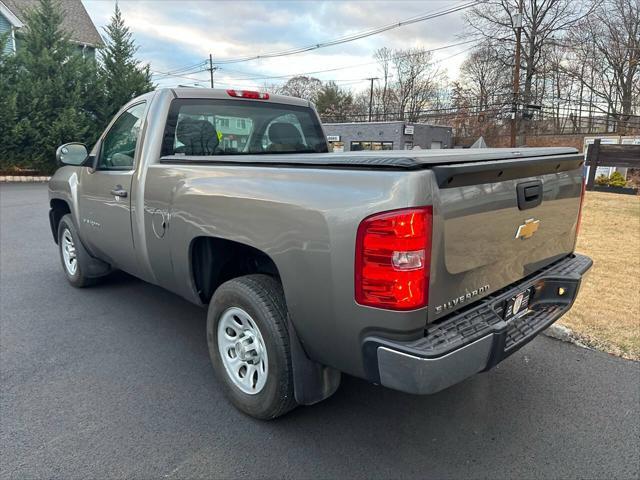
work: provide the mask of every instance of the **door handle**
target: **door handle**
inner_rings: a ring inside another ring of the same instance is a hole
[[[118,185],[113,189],[112,189],[110,193],[115,196],[119,197],[123,197],[123,198],[127,197],[127,191],[122,188],[122,187]]]
[[[541,189],[540,186],[536,185],[537,186],[533,186],[524,188],[524,197],[527,202],[532,201],[538,198],[538,197],[541,193]]]
[[[533,181],[525,182],[518,184],[516,188],[517,194],[517,200],[519,209],[522,210],[533,208],[541,204],[543,197],[543,188],[541,180],[535,180]]]

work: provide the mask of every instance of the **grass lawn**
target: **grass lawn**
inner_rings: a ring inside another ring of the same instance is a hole
[[[577,299],[572,310],[558,321],[569,327],[588,345],[627,358],[640,360],[640,197],[598,192],[587,192],[583,208],[583,217],[576,250],[593,258],[594,265],[583,282]]]

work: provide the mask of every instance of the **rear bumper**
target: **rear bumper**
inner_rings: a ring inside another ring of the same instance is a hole
[[[577,294],[583,276],[592,265],[591,259],[582,255],[571,255],[547,267],[530,278],[499,291],[467,309],[457,313],[430,327],[425,337],[409,342],[401,342],[375,337],[368,337],[364,343],[364,354],[371,380],[393,389],[416,394],[428,394],[437,392],[463,380],[476,373],[490,369],[527,343],[570,309]],[[507,321],[503,320],[502,312],[506,301],[528,287],[535,289],[526,313]],[[559,294],[561,287],[565,292]]]

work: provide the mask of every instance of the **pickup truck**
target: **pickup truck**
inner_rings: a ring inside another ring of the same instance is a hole
[[[330,152],[315,107],[305,100],[250,91],[178,88],[157,90],[132,100],[117,114],[90,152],[79,142],[59,146],[56,155],[61,166],[49,181],[51,227],[66,278],[75,287],[88,287],[117,268],[208,308],[206,336],[213,368],[228,398],[238,409],[261,420],[279,417],[298,405],[311,405],[335,393],[343,372],[399,391],[429,395],[491,368],[531,340],[570,309],[591,259],[574,253],[584,193],[584,158],[572,148],[545,148]]]

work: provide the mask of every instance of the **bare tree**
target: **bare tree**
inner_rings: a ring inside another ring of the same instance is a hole
[[[291,78],[283,85],[277,88],[277,93],[296,97],[308,100],[312,102],[315,102],[322,87],[322,82],[318,79],[314,77],[302,76],[296,76]]]
[[[420,112],[426,108],[431,101],[435,99],[441,78],[441,72],[432,64],[432,53],[422,49],[412,49],[405,51],[394,51],[393,64],[396,83],[396,95],[398,99],[399,119],[414,122],[419,120]]]
[[[636,110],[640,97],[640,0],[607,0],[598,7],[594,14],[580,22],[572,32],[570,38],[573,54],[573,59],[566,71],[595,97],[594,108],[610,115],[626,124]]]
[[[451,103],[454,113],[450,119],[450,124],[454,129],[456,137],[465,137],[472,136],[476,134],[473,123],[473,116],[471,100],[473,95],[468,87],[465,87],[460,81],[454,81],[451,87]]]
[[[524,102],[539,101],[533,95],[534,80],[544,58],[543,53],[546,48],[558,42],[564,36],[568,29],[578,22],[594,8],[594,1],[556,0],[528,0],[523,2],[523,23],[522,27],[523,45],[521,55],[523,78],[523,91],[522,98]],[[519,0],[486,0],[471,8],[466,16],[466,22],[470,31],[477,37],[484,39],[494,45],[506,65],[512,65],[516,27],[515,15],[518,11]]]
[[[379,82],[374,90],[374,101],[376,116],[379,120],[380,116],[383,120],[387,120],[388,113],[393,112],[395,103],[395,95],[392,84],[392,75],[391,70],[392,66],[393,52],[391,49],[385,47],[375,51],[374,58],[377,60],[380,72]]]
[[[367,89],[353,95],[353,102],[348,115],[348,121],[364,121],[368,120],[369,102],[370,98],[368,89]],[[378,95],[378,89],[374,87],[374,103],[376,109],[380,106],[376,103],[380,97]],[[386,116],[383,116],[378,109],[375,118],[377,120],[387,120]],[[389,113],[394,113],[390,111]]]
[[[566,74],[564,66],[567,62],[570,51],[565,45],[555,44],[544,50],[541,65],[541,72],[537,77],[535,86],[536,96],[543,105],[538,128],[545,132],[565,133],[567,126],[571,127],[572,132],[577,130],[578,120],[574,106],[576,102],[575,96],[576,82]]]
[[[438,94],[443,82],[442,75],[432,61],[432,55],[429,51],[419,48],[404,50],[391,50],[387,48],[381,48],[375,52],[374,57],[378,61],[379,73],[378,79],[373,92],[373,101],[375,118],[379,120],[406,120],[414,122],[419,120],[420,112],[430,105],[439,103],[441,99]],[[355,97],[354,106],[361,107],[370,101],[362,94]]]
[[[479,111],[487,110],[490,104],[510,102],[509,94],[510,90],[509,81],[505,81],[504,68],[498,56],[492,47],[484,45],[472,52],[462,65],[460,78],[461,84],[457,91],[459,95],[464,94],[470,96],[470,105],[475,105]]]

